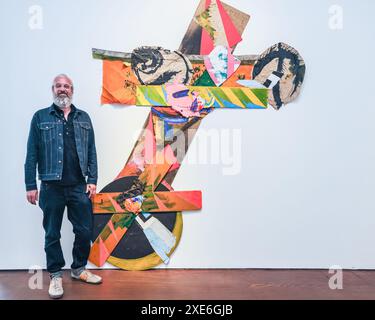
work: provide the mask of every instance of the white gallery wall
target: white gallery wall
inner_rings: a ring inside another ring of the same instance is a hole
[[[371,0],[323,0],[315,1],[281,0],[226,0],[229,4],[252,16],[235,54],[258,54],[281,40],[295,47],[306,61],[307,73],[300,97],[296,101],[277,112],[271,108],[265,111],[243,110],[218,110],[204,119],[200,128],[202,132],[216,132],[221,140],[227,133],[230,143],[219,149],[219,156],[208,163],[193,163],[199,152],[199,140],[194,140],[189,151],[192,161],[183,163],[173,185],[176,190],[203,190],[203,210],[183,214],[184,228],[181,241],[166,268],[328,268],[333,265],[349,268],[375,269],[375,147],[375,111],[373,17],[375,2]],[[95,127],[99,166],[99,190],[114,179],[125,163],[148,113],[149,108],[100,106],[102,62],[91,58],[91,47],[130,52],[139,45],[159,45],[169,49],[177,49],[194,13],[198,0],[142,0],[134,1],[120,0],[100,1],[0,0],[1,125],[0,129],[1,151],[0,269],[27,269],[34,264],[45,267],[44,242],[41,209],[26,202],[23,171],[29,125],[34,111],[51,104],[50,82],[57,73],[67,73],[75,82],[75,104],[90,113]],[[71,265],[72,228],[65,216],[62,232],[62,241],[67,267]],[[343,8],[343,29],[336,30],[337,21],[331,16]],[[35,8],[41,9],[42,21],[35,21]]]

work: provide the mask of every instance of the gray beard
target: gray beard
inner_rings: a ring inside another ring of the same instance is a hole
[[[64,97],[55,96],[54,99],[54,103],[60,108],[65,108],[71,105],[72,99],[66,96]]]

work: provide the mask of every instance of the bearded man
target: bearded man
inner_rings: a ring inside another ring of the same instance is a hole
[[[64,74],[60,74],[53,79],[52,90],[54,103],[49,107],[37,111],[32,118],[27,146],[27,152],[25,164],[25,182],[28,201],[34,205],[38,202],[43,212],[43,227],[45,231],[45,248],[48,271],[51,279],[49,289],[50,298],[59,298],[63,296],[62,275],[62,269],[65,265],[63,254],[60,243],[60,233],[65,207],[67,207],[67,217],[72,224],[75,237],[73,248],[73,262],[71,266],[71,277],[87,283],[98,284],[102,282],[102,278],[85,269],[90,250],[90,245],[92,233],[92,204],[90,198],[96,193],[97,173],[97,160],[93,127],[89,115],[72,104],[73,90],[73,84],[70,78]],[[38,175],[41,182],[39,195],[36,180],[36,168],[38,168]]]

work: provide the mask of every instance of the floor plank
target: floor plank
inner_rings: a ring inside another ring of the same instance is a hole
[[[236,269],[206,269],[202,270],[190,269],[159,269],[146,271],[98,270],[93,271],[103,277],[103,284],[94,286],[71,280],[68,271],[64,271],[64,299],[79,300],[85,299],[89,300],[94,299],[159,300],[228,300],[295,299],[299,300],[326,299],[375,299],[375,271],[343,271],[343,290],[330,290],[328,283],[331,276],[327,270],[268,270]],[[0,299],[6,300],[13,299],[36,299],[48,299],[48,288],[49,280],[47,272],[43,272],[43,289],[30,289],[28,283],[31,276],[27,271],[0,271]]]

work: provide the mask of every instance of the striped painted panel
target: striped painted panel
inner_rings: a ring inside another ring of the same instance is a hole
[[[237,87],[215,87],[193,86],[187,86],[186,89],[189,89],[190,94],[193,91],[206,101],[211,103],[207,107],[221,108],[250,109],[263,109],[267,108],[268,102],[268,89]],[[166,92],[165,85],[155,86],[148,86],[138,85],[136,93],[136,106],[170,106]],[[178,91],[174,94],[178,95]]]
[[[159,212],[163,213],[179,211],[191,211],[200,210],[202,207],[202,195],[201,191],[151,191],[143,193],[144,199],[141,208],[142,212],[153,212],[151,213]],[[93,198],[93,214],[114,214],[131,213],[125,207],[121,207],[119,203],[117,203],[116,199],[122,192],[115,192],[111,193],[97,193]]]

